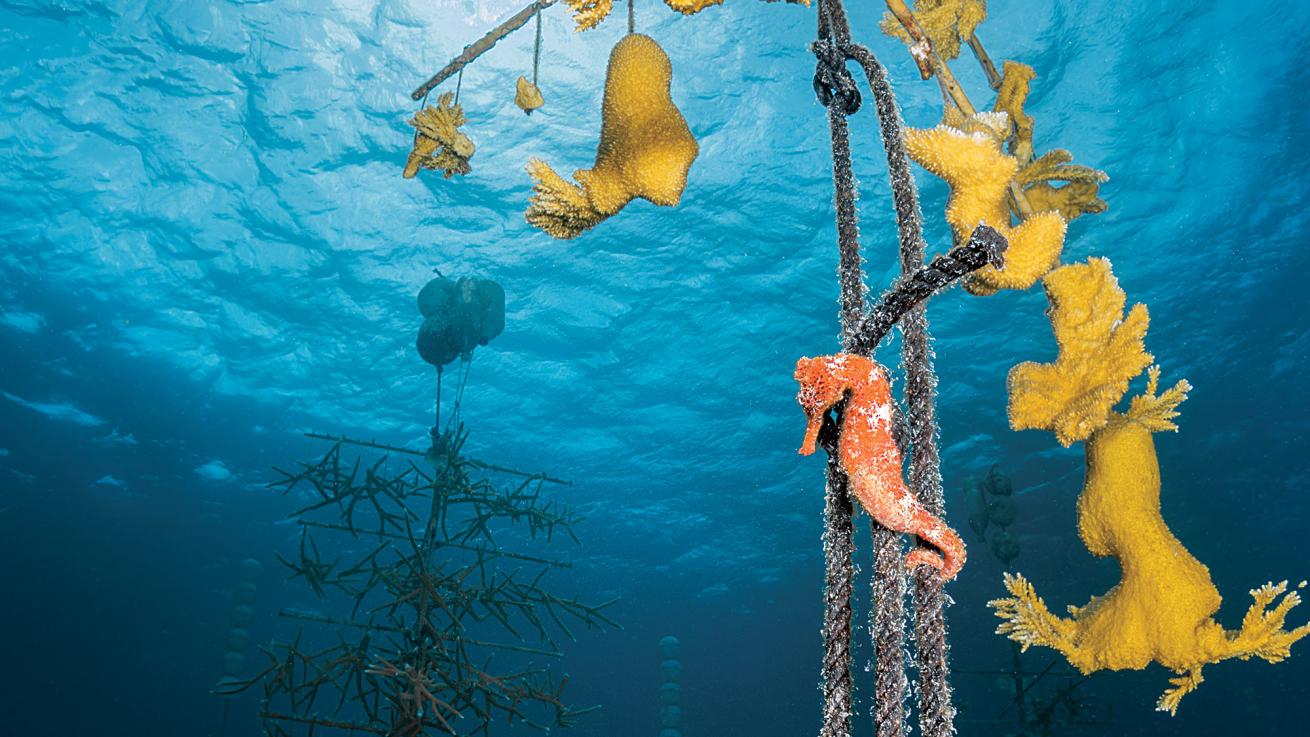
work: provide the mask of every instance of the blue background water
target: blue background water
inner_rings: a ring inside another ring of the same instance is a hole
[[[559,7],[545,16],[544,109],[528,119],[512,103],[514,78],[530,69],[530,29],[504,42],[466,72],[461,97],[478,150],[467,178],[401,180],[413,88],[518,2],[0,2],[0,653],[0,733],[75,735],[217,734],[220,703],[206,692],[220,672],[229,597],[241,558],[263,559],[256,640],[287,634],[273,608],[306,597],[271,557],[295,545],[286,502],[264,490],[271,468],[321,451],[300,433],[324,429],[419,445],[430,422],[432,375],[411,348],[419,320],[411,297],[435,268],[497,279],[508,292],[508,329],[475,359],[464,408],[477,455],[575,479],[558,497],[586,515],[569,587],[619,597],[623,631],[583,636],[566,657],[575,702],[605,704],[572,733],[582,737],[655,734],[659,636],[683,639],[684,732],[688,735],[808,735],[818,722],[821,461],[794,455],[803,427],[789,373],[797,356],[835,350],[835,260],[827,134],[811,89],[813,10],[736,0],[687,20],[648,0],[637,2],[638,29],[659,39],[674,63],[673,94],[702,145],[680,208],[636,203],[577,242],[556,242],[523,223],[530,155],[568,172],[593,158],[605,58],[624,30],[618,18],[577,36]],[[1130,299],[1151,307],[1150,346],[1170,382],[1185,375],[1195,386],[1176,434],[1159,437],[1166,518],[1226,594],[1221,620],[1234,626],[1258,583],[1310,576],[1307,440],[1307,217],[1310,3],[995,1],[979,34],[993,55],[1034,65],[1038,151],[1062,146],[1113,177],[1102,190],[1111,210],[1072,224],[1065,260],[1107,255]],[[1082,457],[1044,433],[1007,430],[1003,379],[1012,364],[1055,354],[1040,290],[976,300],[957,289],[932,303],[950,520],[963,529],[962,479],[998,463],[1019,489],[1020,565],[1056,609],[1103,591],[1117,579],[1113,562],[1091,559],[1075,537],[1073,501],[1082,479]],[[1162,669],[1096,676],[1088,687],[1114,724],[1088,733],[1186,735],[1304,728],[1310,657],[1303,642],[1287,664],[1222,663],[1173,719],[1150,711],[1167,675]],[[999,566],[967,531],[974,550],[949,609],[955,665],[963,671],[1006,668],[1010,654],[984,602],[1001,591]],[[894,275],[894,233],[879,146],[868,107],[853,120],[869,278],[876,289]],[[877,3],[851,3],[855,32],[887,62],[909,124],[934,125],[941,106],[935,84],[919,82],[903,46],[876,33]],[[957,674],[962,734],[990,734],[1007,697],[993,675]],[[931,243],[945,243],[943,186],[920,171]],[[234,704],[230,734],[254,734],[253,701]],[[985,86],[971,58],[954,65],[978,100]],[[1024,662],[1041,669],[1052,657],[1034,651]]]

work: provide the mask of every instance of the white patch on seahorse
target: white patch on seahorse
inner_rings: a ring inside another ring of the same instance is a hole
[[[877,430],[881,426],[890,427],[892,422],[892,410],[891,405],[887,403],[883,403],[865,411],[867,425],[870,430]]]

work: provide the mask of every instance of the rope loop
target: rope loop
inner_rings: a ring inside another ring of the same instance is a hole
[[[835,102],[839,105],[838,110],[844,115],[849,116],[857,112],[861,105],[861,95],[854,79],[844,62],[850,57],[843,46],[831,39],[819,39],[811,44],[811,51],[816,55],[816,69],[813,79],[813,87],[819,102],[830,109]]]

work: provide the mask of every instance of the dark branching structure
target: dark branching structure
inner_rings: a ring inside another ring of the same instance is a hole
[[[1008,641],[1011,658],[1010,670],[959,670],[960,675],[986,678],[991,687],[1002,682],[1011,699],[990,718],[976,717],[960,721],[964,724],[1007,728],[1014,737],[1052,737],[1057,734],[1078,734],[1078,728],[1085,728],[1082,733],[1105,733],[1112,724],[1110,703],[1093,698],[1085,687],[1094,676],[1081,674],[1060,657],[1052,658],[1041,670],[1030,670],[1028,665],[1036,656],[1032,654],[1025,655],[1019,643]],[[1007,572],[1014,572],[1014,562],[1023,549],[1020,540],[1009,531],[1018,513],[1017,497],[1009,478],[994,465],[983,478],[970,477],[965,486],[963,495],[970,507],[969,526],[977,536],[978,547],[986,547]],[[973,711],[982,714],[995,704],[995,699],[989,699],[988,705],[977,705]],[[987,691],[987,686],[980,686],[975,692]]]
[[[940,517],[944,512],[935,413],[936,380],[925,312],[924,300],[962,276],[987,264],[1001,265],[1006,242],[996,230],[980,225],[967,243],[926,265],[919,199],[903,142],[901,116],[884,69],[869,49],[852,42],[842,0],[818,0],[818,38],[811,48],[818,59],[813,85],[820,102],[827,108],[832,146],[839,257],[841,335],[844,351],[869,356],[894,325],[901,325],[905,414],[899,436],[908,464],[908,484],[927,510]],[[826,563],[823,675],[823,724],[819,737],[850,737],[852,716],[851,631],[853,580],[853,524],[848,482],[833,453],[840,409],[823,434],[830,456],[826,489],[824,546]],[[866,308],[866,287],[863,279],[847,117],[856,113],[862,105],[860,90],[845,64],[852,60],[862,68],[875,102],[897,219],[902,277],[871,311]],[[900,737],[907,732],[904,707],[908,686],[904,660],[906,579],[902,536],[872,521],[874,571],[871,624],[875,654],[874,716],[877,737]],[[925,737],[948,737],[954,733],[954,713],[949,682],[942,586],[937,572],[920,568],[914,576],[915,638],[920,680],[918,685],[920,730]]]
[[[488,735],[492,721],[519,723],[544,730],[569,725],[582,712],[568,707],[561,695],[568,678],[555,676],[549,664],[560,656],[559,639],[573,637],[572,627],[616,627],[603,611],[610,603],[592,604],[553,593],[546,585],[552,571],[569,567],[567,562],[503,549],[501,542],[545,544],[560,536],[574,540],[575,517],[542,494],[546,484],[567,483],[541,474],[527,474],[470,459],[461,454],[468,433],[461,427],[441,437],[428,453],[363,441],[317,436],[336,441],[323,457],[282,474],[271,486],[309,502],[290,515],[300,526],[298,551],[280,558],[293,580],[302,581],[324,604],[323,610],[282,609],[278,614],[300,628],[292,640],[263,647],[268,666],[251,678],[227,685],[226,694],[262,686],[262,718],[267,735],[350,733],[410,737],[422,735]],[[360,455],[347,459],[346,448],[359,448]],[[318,543],[325,535],[333,538],[331,546]],[[378,455],[366,464],[362,453]]]
[[[1086,687],[1093,676],[1082,675],[1059,658],[1052,659],[1042,670],[1025,670],[1016,654],[1014,669],[1008,670],[958,670],[958,675],[985,678],[988,683],[1006,682],[1011,700],[992,717],[963,719],[959,722],[972,728],[1001,728],[1014,737],[1052,737],[1056,735],[1099,734],[1113,731],[1113,715],[1109,703],[1091,696]],[[974,711],[983,712],[985,707],[975,705]],[[981,684],[977,691],[986,691],[987,687]]]

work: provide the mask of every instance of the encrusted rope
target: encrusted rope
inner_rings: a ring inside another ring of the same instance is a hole
[[[818,38],[811,48],[817,61],[813,84],[819,101],[827,108],[832,146],[835,209],[840,258],[839,265],[841,336],[844,351],[855,352],[861,347],[865,292],[859,249],[858,217],[854,203],[858,195],[853,178],[846,116],[855,113],[861,104],[858,89],[845,65],[844,47],[850,44],[849,26],[840,0],[818,0]],[[831,435],[825,505],[824,549],[826,566],[825,609],[823,629],[824,651],[822,664],[823,720],[820,737],[850,737],[853,708],[853,686],[851,674],[853,567],[853,523],[848,481],[835,453],[835,430]],[[904,672],[901,661],[903,629],[903,565],[891,561],[900,558],[899,537],[871,520],[875,553],[873,628],[877,662],[876,724],[878,737],[900,737],[903,714]],[[878,568],[880,564],[897,572],[889,577]],[[836,412],[834,428],[841,422],[841,412]],[[894,731],[884,731],[884,726],[894,726]]]
[[[823,549],[825,556],[825,575],[823,636],[824,648],[822,664],[823,724],[818,737],[850,737],[853,704],[852,657],[852,607],[854,572],[853,512],[847,477],[840,464],[836,448],[837,428],[841,420],[841,411],[834,412],[835,421],[825,422],[824,445],[829,454],[825,492]],[[848,350],[854,346],[863,320],[865,291],[860,260],[854,186],[846,116],[858,108],[858,92],[841,59],[834,54],[838,41],[829,37],[833,26],[827,15],[833,11],[830,2],[819,0],[819,39],[812,48],[818,58],[814,82],[816,93],[827,108],[832,148],[834,191],[839,250],[840,318],[843,348]],[[837,28],[845,27],[844,14]],[[855,91],[854,101],[848,92]]]
[[[1006,241],[996,230],[980,225],[967,243],[925,266],[920,205],[903,140],[901,116],[884,69],[869,49],[852,43],[842,0],[818,0],[818,38],[811,47],[817,61],[813,84],[818,100],[827,108],[833,155],[834,199],[839,250],[840,318],[843,350],[869,356],[898,320],[903,332],[902,364],[906,375],[905,397],[908,407],[909,485],[929,510],[940,516],[943,510],[935,412],[935,377],[924,306],[927,297],[967,273],[988,264],[1001,265]],[[853,522],[848,480],[835,455],[841,407],[825,425],[820,438],[829,455],[825,503],[825,576],[822,673],[823,721],[819,737],[850,737],[852,716],[851,629],[853,582]],[[860,109],[860,93],[844,62],[854,59],[863,69],[874,95],[898,223],[902,276],[866,316],[856,200],[846,117]],[[874,558],[872,633],[875,650],[875,725],[877,737],[901,737],[906,733],[904,704],[908,688],[903,655],[906,581],[902,536],[872,521]],[[948,673],[940,575],[920,568],[916,576],[916,635],[920,668],[920,723],[925,737],[947,737],[954,732]]]
[[[935,409],[936,377],[924,302],[920,301],[902,317],[902,366],[906,378],[904,392],[909,418],[911,452],[907,477],[911,490],[930,513],[944,519],[944,512]],[[919,669],[919,720],[922,737],[950,737],[954,732],[954,709],[951,697],[941,575],[934,569],[919,566],[914,575],[916,652]],[[914,274],[924,265],[926,245],[922,236],[921,211],[908,157],[904,147],[901,115],[884,68],[870,52],[855,59],[863,68],[874,93],[887,160],[899,232],[902,276]],[[1004,240],[994,229],[982,234],[996,247],[988,261],[999,262]],[[976,230],[971,241],[979,238],[981,228]]]
[[[542,14],[538,11],[535,15],[536,19],[536,23],[533,58],[533,75],[532,82],[534,86],[538,85],[539,64],[542,45]]]
[[[476,41],[464,48],[462,52],[453,59],[449,63],[411,93],[411,98],[416,101],[420,100],[443,82],[460,71],[466,66],[495,46],[498,42],[523,26],[535,15],[555,4],[559,0],[535,0],[502,23],[489,31]]]

